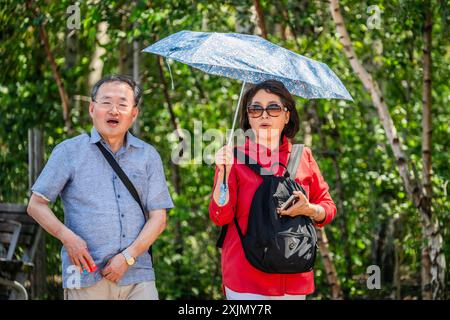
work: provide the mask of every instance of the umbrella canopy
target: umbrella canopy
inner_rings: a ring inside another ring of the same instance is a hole
[[[220,33],[181,31],[163,39],[144,49],[143,51],[160,55],[189,65],[210,74],[220,75],[250,83],[257,83],[271,79],[281,81],[291,93],[308,99],[329,98],[352,100],[351,96],[334,72],[325,64],[308,58],[274,44],[258,36],[233,33]]]

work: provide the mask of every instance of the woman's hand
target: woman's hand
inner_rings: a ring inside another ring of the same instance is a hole
[[[300,191],[293,191],[293,193],[297,198],[292,206],[285,210],[280,210],[280,208],[277,209],[278,214],[288,216],[294,217],[300,215],[308,216],[317,222],[318,221],[322,221],[325,217],[325,213],[323,207],[309,203],[309,201],[305,195]]]
[[[228,188],[225,187],[228,183],[234,156],[233,155],[233,148],[229,146],[223,146],[216,154],[215,158],[215,162],[218,169],[217,181],[213,196],[214,200],[219,206],[223,206],[227,204],[229,200],[229,195]],[[226,169],[226,176],[224,170],[224,166]],[[225,185],[222,184],[225,183]]]
[[[222,148],[218,150],[215,156],[215,163],[221,174],[222,172],[223,174],[224,166],[225,165],[227,172],[228,173],[229,173],[232,165],[234,156],[233,155],[233,148],[230,146],[223,146]]]

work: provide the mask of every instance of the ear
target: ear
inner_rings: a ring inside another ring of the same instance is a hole
[[[134,107],[132,111],[133,121],[134,122],[139,114],[140,110],[138,107]]]
[[[89,107],[89,113],[91,117],[92,118],[93,118],[93,114],[94,110],[93,111],[94,107],[94,102],[91,101]]]
[[[290,117],[290,111],[287,111],[285,114],[285,124],[286,126],[289,121]]]

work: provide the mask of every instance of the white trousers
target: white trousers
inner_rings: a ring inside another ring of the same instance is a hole
[[[225,286],[225,291],[227,300],[306,300],[306,295],[288,295],[286,294],[282,296],[269,296],[250,293],[242,293],[236,292],[226,287]]]

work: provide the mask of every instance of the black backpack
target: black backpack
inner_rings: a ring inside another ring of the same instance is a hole
[[[286,168],[285,176],[275,176],[270,172],[263,168],[247,155],[235,148],[234,153],[236,157],[264,179],[254,195],[249,214],[247,231],[244,236],[235,216],[234,221],[247,259],[253,267],[267,273],[277,273],[286,274],[307,272],[313,269],[317,250],[317,234],[311,218],[301,215],[295,217],[279,216],[276,210],[290,197],[295,190],[306,193],[302,187],[294,180],[303,148],[303,145],[293,145],[287,169],[282,163],[279,164]],[[224,226],[217,242],[217,247],[221,248],[226,234],[227,226]]]

